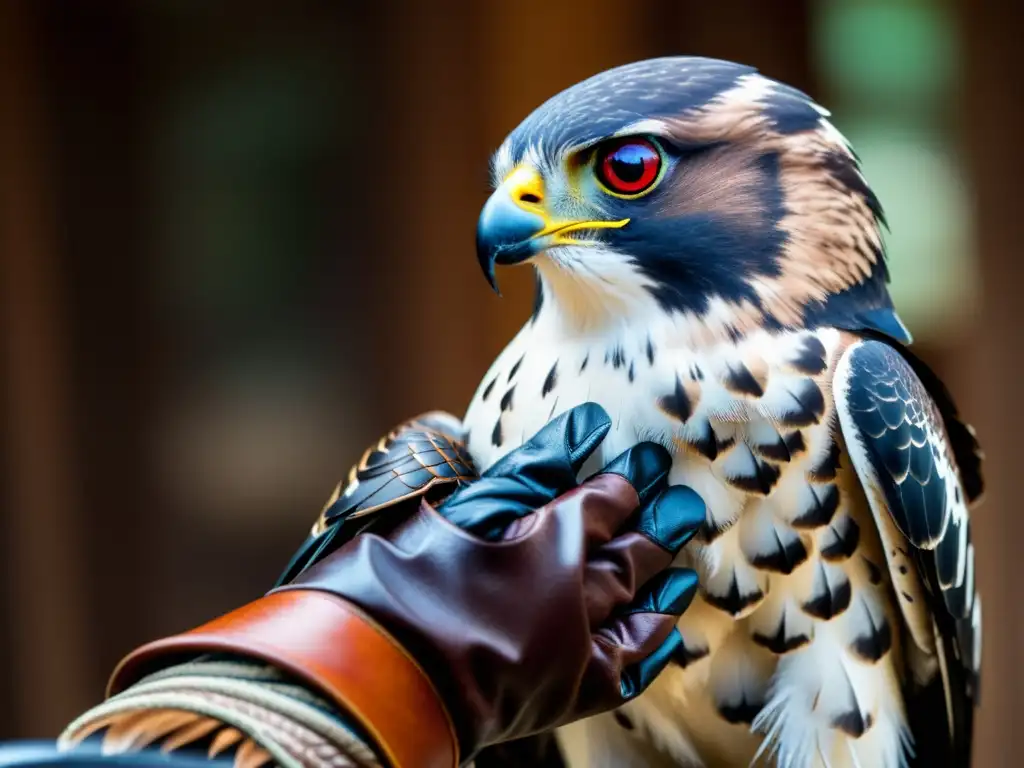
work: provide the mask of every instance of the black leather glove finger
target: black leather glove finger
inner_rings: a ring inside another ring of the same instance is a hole
[[[530,513],[577,486],[577,478],[583,464],[598,446],[611,427],[611,421],[604,409],[592,402],[573,408],[552,421],[525,444],[499,460],[478,481],[456,491],[438,507],[438,511],[454,524],[487,540],[498,540],[512,521]]]
[[[598,636],[614,638],[619,645],[625,645],[622,638],[628,636],[634,637],[642,634],[639,630],[644,629],[660,617],[669,616],[673,621],[677,621],[690,604],[697,591],[698,582],[696,573],[692,569],[673,568],[662,571],[652,578],[641,593],[622,612],[615,616],[608,626],[599,630]],[[674,654],[683,646],[683,639],[678,628],[674,628],[666,639],[650,654],[625,667],[620,682],[623,700],[629,700],[642,693],[664,669]]]

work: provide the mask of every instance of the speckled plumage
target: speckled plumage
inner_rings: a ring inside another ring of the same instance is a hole
[[[909,337],[893,310],[886,288],[880,208],[847,144],[808,97],[736,64],[683,58],[640,63],[602,74],[550,100],[512,133],[495,157],[495,182],[525,163],[544,174],[548,206],[565,215],[629,219],[628,226],[544,251],[531,259],[540,277],[536,312],[486,374],[466,415],[468,449],[483,470],[564,410],[588,400],[603,405],[615,422],[590,471],[641,439],[660,442],[676,457],[671,479],[697,489],[709,507],[705,529],[680,557],[700,573],[702,594],[679,622],[686,648],[647,693],[618,713],[573,726],[562,735],[570,766],[685,765],[904,766],[929,737],[947,759],[968,749],[980,644],[980,603],[975,598],[966,506],[980,490],[973,441],[924,367],[900,350]],[[572,175],[572,156],[617,134],[655,136],[671,145],[665,179],[654,193],[639,201],[605,200]],[[929,680],[947,702],[921,732],[913,702]],[[938,743],[949,722],[948,746]]]

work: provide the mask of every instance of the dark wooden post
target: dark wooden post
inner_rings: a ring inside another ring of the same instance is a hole
[[[1024,434],[1021,382],[1024,369],[1020,356],[1024,343],[1024,316],[1022,312],[1024,227],[1021,186],[1024,175],[1024,101],[1018,96],[1020,29],[1024,21],[1024,6],[1018,3],[960,1],[959,11],[966,46],[960,117],[972,174],[976,238],[983,294],[974,342],[959,361],[969,377],[969,395],[962,407],[975,423],[986,450],[987,499],[975,514],[978,580],[983,597],[985,623],[981,712],[976,733],[975,763],[981,767],[1018,765],[1020,727],[1024,722],[1024,669],[1019,660],[1024,641],[1024,621],[1017,592],[1024,574],[1019,544],[1024,533],[1024,521],[1019,512],[1021,439]]]
[[[4,677],[10,680],[13,710],[0,728],[0,735],[52,736],[58,728],[90,702],[85,664],[90,652],[85,612],[76,461],[74,456],[65,300],[55,245],[55,202],[47,165],[48,127],[40,99],[40,64],[31,2],[0,3],[0,193],[0,324],[5,352],[3,406],[8,467],[2,513],[3,581],[7,610],[2,626],[8,651],[3,660]]]

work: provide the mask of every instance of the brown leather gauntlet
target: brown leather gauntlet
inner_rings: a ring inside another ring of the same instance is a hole
[[[134,651],[119,664],[110,681],[108,695],[117,694],[157,667],[164,667],[180,659],[217,652],[259,659],[290,673],[325,695],[369,734],[389,764],[397,768],[452,768],[459,763],[458,747],[450,717],[426,674],[405,650],[375,622],[348,602],[319,591],[294,590],[270,594],[186,633],[150,643]]]

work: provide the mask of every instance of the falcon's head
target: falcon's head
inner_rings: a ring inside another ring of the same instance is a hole
[[[672,57],[634,63],[599,74],[556,95],[527,117],[505,140],[492,161],[496,189],[480,213],[477,238],[479,260],[493,286],[495,265],[532,262],[540,275],[538,300],[582,331],[660,313],[708,334],[735,338],[755,328],[806,327],[825,324],[854,329],[873,329],[905,341],[908,335],[892,310],[880,228],[884,222],[880,204],[861,174],[855,153],[827,119],[828,113],[799,91],[761,76],[751,67],[704,58]]]

